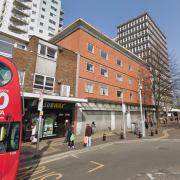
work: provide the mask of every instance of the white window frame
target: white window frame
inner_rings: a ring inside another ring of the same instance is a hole
[[[108,87],[104,85],[101,85],[100,88],[100,95],[103,96],[108,96]]]
[[[121,67],[123,66],[123,61],[122,60],[117,58],[116,60],[116,64]],[[118,62],[119,61],[122,63],[118,64]]]
[[[108,77],[108,69],[105,67],[100,67],[100,74],[101,76]],[[106,70],[106,73],[104,74],[101,73],[102,71],[101,72],[102,69]]]
[[[48,59],[50,59],[56,61],[57,55],[57,48],[54,48],[45,44],[41,43],[39,43],[38,48],[38,55],[42,57],[44,57]],[[52,57],[48,56],[48,48],[50,48],[54,50],[55,52],[54,57]],[[45,54],[41,54],[41,46],[45,46]]]
[[[106,51],[102,50],[100,50],[100,57],[106,60],[108,60],[108,53]],[[106,55],[106,57],[103,57],[102,54],[103,53],[107,54]]]
[[[116,93],[116,95],[118,98],[122,98],[123,96],[123,91],[121,90],[117,90]],[[121,92],[121,96],[118,96],[118,92]]]
[[[85,92],[88,93],[94,93],[94,84],[89,82],[85,84]]]
[[[129,64],[128,66],[128,70],[131,71],[133,70],[132,65]]]
[[[133,79],[130,77],[129,76],[128,83],[130,85],[134,84],[133,83]]]
[[[87,43],[87,51],[91,53],[94,53],[94,45],[91,43]],[[92,47],[92,51],[90,50],[89,49],[89,45],[93,46]]]
[[[19,81],[20,86],[23,87],[24,85],[25,75],[25,71],[18,71]]]
[[[123,80],[123,75],[119,73],[118,74],[117,72],[116,77],[117,80],[122,82]],[[118,77],[119,76],[121,77]]]
[[[34,74],[33,89],[41,90],[49,91],[50,92],[54,92],[55,78],[56,77],[45,76],[47,75],[37,74],[38,73]],[[40,84],[35,84],[36,75],[42,76],[44,79],[43,80],[43,84],[42,85]],[[52,78],[53,80],[53,86],[47,86],[46,83],[46,78]],[[34,87],[35,85],[40,86],[42,86],[42,89],[40,88]],[[49,90],[45,88],[48,87],[52,87],[52,90]]]
[[[94,71],[94,64],[90,63],[91,62],[86,62],[86,71],[91,72],[93,73]],[[92,65],[92,70],[88,70],[87,66],[88,68],[88,64]]]

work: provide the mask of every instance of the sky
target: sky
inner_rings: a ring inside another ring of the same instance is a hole
[[[117,26],[147,11],[165,35],[167,39],[168,51],[171,56],[176,57],[180,63],[180,0],[62,0],[62,5],[64,12],[64,27],[72,23],[79,18],[83,19],[96,28],[111,38],[115,37],[117,33]]]

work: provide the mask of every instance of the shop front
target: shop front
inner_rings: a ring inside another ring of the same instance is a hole
[[[41,128],[41,138],[62,137],[65,135],[65,123],[67,119],[71,125],[74,126],[75,118],[76,117],[75,112],[75,106],[77,102],[83,101],[87,102],[87,99],[72,98],[56,96],[44,95],[43,106],[42,110],[43,112]],[[40,112],[38,109],[39,99],[39,95],[35,95],[31,93],[28,98],[26,96],[24,99],[24,104],[23,125],[23,138],[24,142],[30,141],[30,138],[32,129],[32,125],[37,125],[38,123]],[[35,96],[34,99],[32,96]]]

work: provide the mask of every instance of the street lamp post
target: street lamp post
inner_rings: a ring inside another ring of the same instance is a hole
[[[142,86],[139,80],[139,92],[140,106],[141,118],[140,125],[141,129],[142,137],[145,137],[145,124],[143,116],[142,107]]]
[[[41,131],[42,127],[42,123],[43,109],[43,92],[41,92],[40,95],[39,99],[38,110],[40,111],[39,116],[38,123],[37,136],[37,140],[36,149],[34,157],[38,157],[39,155],[39,150],[40,136]]]

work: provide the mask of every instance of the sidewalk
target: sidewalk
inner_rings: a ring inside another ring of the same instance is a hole
[[[40,142],[39,149],[39,153],[40,157],[39,158],[47,156],[61,153],[68,152],[69,150],[66,143],[63,143],[64,139],[65,138],[55,138],[53,139],[43,140]],[[138,136],[133,133],[129,132],[126,133],[126,139],[120,139],[120,135],[119,132],[113,131],[101,131],[103,132],[98,132],[93,135],[92,136],[92,146],[94,146],[110,142],[120,141],[135,140],[140,139]],[[36,149],[36,145],[32,145],[29,141],[28,143],[23,143],[22,146],[20,159],[20,163],[28,162],[34,158],[34,156]],[[147,131],[146,129],[146,137],[141,139],[148,139],[161,137],[164,134],[162,133],[165,128],[159,128],[158,133],[159,134],[155,134],[154,132],[154,136],[151,136],[151,129],[150,127]],[[77,150],[85,148],[83,145],[83,136],[76,136],[75,145],[75,146]],[[106,141],[103,141],[103,134],[106,134]]]

